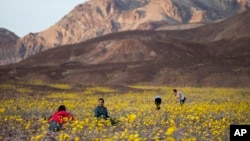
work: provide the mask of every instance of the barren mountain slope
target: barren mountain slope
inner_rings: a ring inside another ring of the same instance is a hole
[[[241,12],[249,8],[249,0],[211,0],[207,1],[193,0],[128,0],[122,0],[91,0],[75,7],[72,11],[51,27],[39,33],[31,33],[25,36],[18,41],[15,46],[11,46],[11,51],[14,55],[15,60],[12,60],[13,56],[9,55],[0,60],[0,64],[4,64],[12,62],[13,63],[33,55],[52,48],[63,45],[77,43],[99,36],[120,31],[143,29],[151,30],[158,29],[185,29],[192,28],[203,25],[205,23],[209,23],[226,18]]]
[[[17,54],[13,54],[15,53],[15,49],[13,48],[17,42],[17,40],[20,38],[12,32],[6,29],[2,28],[0,28],[0,58],[1,62],[0,60],[0,65],[7,64],[14,62],[20,61],[17,56],[20,56]],[[5,58],[10,58],[8,59]]]
[[[1,81],[19,81],[35,79],[41,79],[48,82],[66,82],[74,83],[107,85],[128,84],[133,84],[138,83],[142,84],[161,85],[195,86],[228,87],[250,87],[250,58],[249,49],[250,39],[248,29],[242,30],[241,28],[249,26],[248,22],[250,19],[249,10],[239,15],[218,23],[202,27],[195,30],[194,29],[179,31],[132,31],[115,33],[89,40],[84,42],[72,45],[68,45],[46,51],[26,59],[17,64],[8,65],[1,68]],[[211,29],[215,29],[221,38],[214,37],[213,39],[209,34]],[[223,30],[220,28],[224,26],[228,27]],[[205,40],[205,35],[209,35],[207,40]],[[197,42],[198,37],[195,36],[201,36]],[[243,31],[238,33],[234,31]],[[189,35],[188,37],[183,35]]]

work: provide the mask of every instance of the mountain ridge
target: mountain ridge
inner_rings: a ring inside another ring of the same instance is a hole
[[[178,31],[161,31],[147,30],[126,31],[109,34],[88,40],[80,43],[69,45],[65,45],[58,48],[54,48],[30,57],[18,63],[0,67],[1,82],[14,82],[40,79],[46,82],[67,83],[78,83],[88,85],[128,85],[132,84],[155,85],[207,87],[250,87],[250,54],[250,50],[249,46],[250,40],[248,25],[248,21],[250,21],[250,12],[249,10],[223,21],[193,29]],[[218,34],[220,37],[213,36]]]
[[[99,36],[105,35],[111,33],[130,30],[135,30],[139,29],[144,30],[173,29],[184,29],[192,28],[221,19],[227,18],[238,13],[249,9],[249,2],[246,0],[223,0],[221,1],[217,0],[205,1],[202,3],[198,0],[191,1],[169,0],[130,0],[126,1],[120,0],[107,0],[105,1],[92,0],[76,6],[73,10],[66,15],[59,21],[44,31],[37,33],[31,33],[17,40],[15,45],[11,45],[10,55],[7,56],[0,60],[1,65],[18,62],[28,57],[52,48],[68,44],[72,44],[80,42]],[[0,52],[5,52],[0,45]],[[175,26],[173,25],[181,25],[185,23],[185,26]]]

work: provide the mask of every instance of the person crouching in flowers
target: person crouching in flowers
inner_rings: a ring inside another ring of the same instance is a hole
[[[186,99],[186,97],[183,92],[179,91],[176,90],[178,89],[173,89],[174,94],[179,101],[180,101],[180,105],[183,105],[185,103]]]
[[[110,118],[109,114],[108,116],[108,111],[106,107],[104,107],[104,100],[103,98],[99,98],[98,101],[98,105],[94,110],[94,116],[99,119],[103,119],[108,120],[110,121],[111,125],[116,125],[119,121],[114,118]]]
[[[66,111],[66,107],[64,105],[60,105],[57,112],[54,113],[53,116],[50,117],[49,121],[48,121],[50,125],[49,128],[50,131],[55,131],[53,132],[59,131],[64,129],[63,125],[68,121],[70,121],[74,120],[74,116],[68,112]]]
[[[99,98],[98,101],[98,105],[94,110],[95,117],[100,118],[106,119],[109,118],[108,111],[106,107],[104,107],[104,99],[103,98]]]
[[[159,110],[160,110],[161,101],[162,101],[161,97],[159,96],[155,96],[154,100],[155,100],[156,109]]]

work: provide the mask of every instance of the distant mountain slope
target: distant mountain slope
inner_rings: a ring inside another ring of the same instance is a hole
[[[35,34],[31,33],[18,40],[17,44],[11,47],[12,49],[7,51],[16,56],[9,55],[0,59],[0,64],[14,63],[33,55],[49,49],[63,45],[77,43],[96,37],[116,32],[139,29],[146,30],[168,29],[172,30],[179,29],[186,29],[201,26],[206,23],[210,23],[219,20],[230,17],[248,9],[250,2],[247,0],[211,0],[207,1],[193,0],[125,0],[90,0],[75,7],[70,13],[66,15],[54,25],[43,31]]]
[[[205,47],[205,45],[220,44],[225,47],[227,47],[218,52],[226,52],[233,47],[229,44],[242,40],[239,45],[246,46],[242,43],[246,42],[244,39],[250,38],[250,28],[247,27],[250,25],[250,10],[247,11],[223,21],[198,28],[179,31],[180,30],[172,31],[163,30],[161,31],[152,31],[141,30],[121,32],[114,33],[91,39],[84,42],[68,46],[62,46],[62,47],[53,49],[29,58],[19,63],[20,64],[47,65],[45,64],[59,65],[59,62],[65,63],[66,62],[77,62],[83,64],[94,64],[120,62],[131,62],[151,60],[153,58],[167,58],[160,55],[165,52],[160,51],[162,46],[169,54],[172,48],[170,47],[182,49],[182,51],[172,50],[172,54],[169,58],[175,58],[178,56],[182,56],[187,53],[185,48],[189,48],[198,54],[202,54],[202,50],[194,46],[204,46],[207,52],[208,52],[218,48],[212,47]],[[146,49],[151,47],[152,51]],[[243,54],[246,51],[242,51]]]
[[[6,29],[2,28],[0,28],[0,58],[1,62],[0,60],[0,65],[7,64],[20,61],[19,55],[14,53],[17,51],[13,48],[16,44],[19,38],[19,37],[12,32]],[[7,58],[9,59],[6,59]]]
[[[40,79],[49,82],[59,82],[74,83],[108,85],[135,84],[165,85],[186,86],[230,87],[250,87],[250,50],[249,46],[250,42],[250,33],[248,27],[250,19],[250,11],[247,11],[228,19],[214,24],[207,25],[199,28],[179,31],[161,31],[145,30],[129,31],[109,34],[76,44],[63,46],[45,51],[36,55],[30,57],[16,64],[4,66],[0,69],[1,82],[15,81],[19,81],[35,79]]]

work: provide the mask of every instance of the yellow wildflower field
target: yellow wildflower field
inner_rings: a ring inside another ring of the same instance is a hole
[[[136,141],[153,140],[184,141],[229,140],[229,128],[230,124],[250,124],[250,89],[216,88],[198,88],[186,87],[178,88],[186,94],[187,98],[185,103],[182,107],[174,96],[172,92],[173,87],[135,86],[126,86],[127,90],[109,86],[76,86],[68,84],[45,84],[41,82],[33,84],[29,83],[9,84],[4,84],[0,85],[0,140],[40,140],[79,141],[83,140],[104,141],[123,140]],[[59,132],[52,132],[47,129],[49,125],[46,119],[56,111],[60,104],[64,104],[67,107],[67,111],[73,114],[76,119],[72,122],[66,124],[66,129]],[[112,120],[99,120],[94,117],[94,108],[97,106],[99,97],[105,98],[105,107],[107,107],[109,114]],[[161,109],[158,112],[154,103],[154,98],[157,94],[162,97]]]

